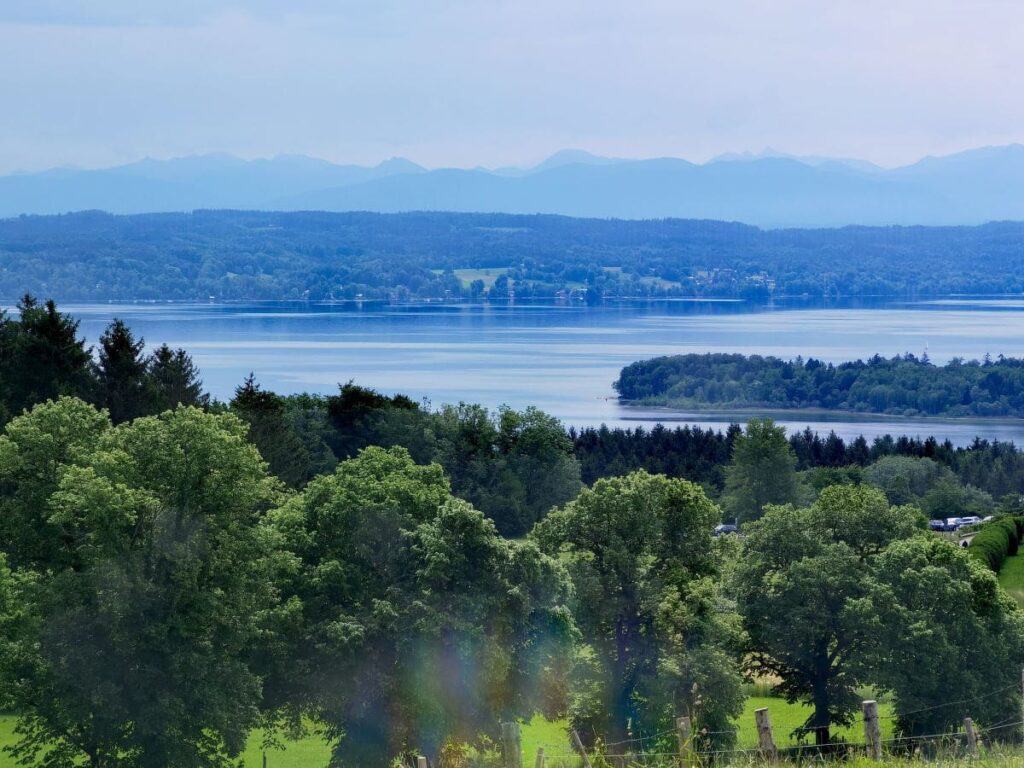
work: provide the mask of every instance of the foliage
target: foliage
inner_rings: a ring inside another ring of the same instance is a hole
[[[909,735],[939,734],[958,727],[965,713],[982,723],[1001,723],[1020,707],[1020,671],[1024,658],[1024,616],[1010,597],[998,588],[994,575],[955,544],[926,535],[891,543],[874,563],[875,583],[869,599],[860,609],[862,621],[880,634],[881,651],[876,658],[876,684],[892,691],[899,729]]]
[[[39,571],[69,567],[73,563],[66,536],[53,518],[52,496],[57,490],[66,466],[83,464],[111,425],[107,416],[80,400],[64,397],[37,406],[9,423],[0,439],[0,542],[11,566]]]
[[[785,436],[785,429],[776,425],[769,419],[753,419],[748,422],[745,432],[734,439],[731,460],[725,471],[725,488],[723,496],[723,504],[728,514],[740,521],[754,520],[760,516],[764,507],[769,504],[783,504],[796,501],[799,493],[796,471],[796,457]]]
[[[306,445],[289,423],[284,400],[274,393],[262,390],[251,373],[237,390],[230,404],[232,411],[249,425],[248,437],[268,464],[271,472],[292,487],[300,487],[312,477],[312,462]]]
[[[79,322],[58,311],[53,300],[41,306],[31,295],[25,295],[18,304],[19,317],[16,321],[0,312],[0,362],[3,374],[0,378],[0,395],[2,399],[0,414],[4,421],[37,403],[63,395],[74,393],[88,398],[95,386],[91,368],[91,351],[77,335]]]
[[[99,359],[96,372],[99,385],[99,401],[107,410],[113,422],[118,424],[146,413],[148,405],[146,399],[148,394],[146,381],[147,365],[143,355],[144,339],[136,340],[127,325],[119,319],[114,319],[100,338]]]
[[[440,463],[450,478],[454,494],[467,500],[489,516],[504,536],[523,536],[549,509],[571,500],[580,490],[580,466],[573,454],[573,443],[558,420],[532,407],[520,412],[502,406],[496,413],[476,404],[447,405],[436,411],[426,410],[402,395],[389,397],[349,382],[340,388],[338,395],[327,398],[326,406],[333,432],[326,438],[339,458],[352,455],[360,449],[372,445],[388,447],[400,444],[418,461]]]
[[[127,300],[150,299],[394,300],[480,296],[507,297],[512,285],[517,297],[554,296],[559,292],[596,303],[606,296],[726,296],[765,298],[770,295],[859,296],[1020,293],[1024,288],[1017,264],[1023,225],[1008,221],[975,227],[848,227],[840,229],[761,229],[734,223],[673,219],[637,221],[538,215],[423,213],[398,214],[197,210],[193,212],[114,216],[94,211],[58,216],[27,216],[0,221],[0,293],[11,297],[24,290],[49,293],[63,300]],[[468,278],[476,271],[498,275],[491,286]]]
[[[183,349],[172,350],[168,345],[163,344],[153,352],[148,361],[148,379],[147,384],[150,391],[150,402],[152,410],[157,413],[173,408],[179,405],[206,407],[209,403],[209,396],[203,392],[198,370],[191,358]]]
[[[968,548],[968,553],[995,573],[1000,571],[1007,557],[1017,554],[1018,546],[1020,542],[1021,526],[1018,519],[1003,517],[984,525],[981,529],[972,539]]]
[[[812,733],[819,744],[829,743],[831,724],[848,724],[860,703],[855,690],[869,681],[869,662],[877,646],[876,634],[851,609],[872,590],[871,562],[890,542],[912,535],[921,524],[920,512],[908,507],[890,507],[881,491],[867,486],[840,485],[826,488],[811,507],[768,506],[762,519],[747,525],[742,554],[734,572],[734,586],[751,649],[748,664],[753,671],[779,677],[778,690],[790,701],[807,700],[814,708],[801,730]]]
[[[297,606],[282,631],[290,641],[285,664],[272,672],[268,689],[270,704],[308,710],[326,725],[334,744],[334,762],[362,766],[389,765],[393,759],[417,750],[435,759],[448,741],[478,744],[504,719],[525,716],[551,702],[545,684],[557,687],[558,671],[572,637],[572,621],[565,604],[568,585],[560,568],[533,545],[504,541],[482,515],[465,502],[450,496],[448,483],[439,465],[417,465],[403,449],[369,448],[339,465],[333,475],[318,477],[274,514],[274,524],[302,566],[284,586],[285,598]]]
[[[880,458],[865,469],[865,477],[868,482],[884,491],[891,504],[907,504],[924,496],[938,483],[951,477],[952,473],[933,459],[921,457],[893,455]]]
[[[180,404],[206,406],[210,400],[203,394],[195,365],[184,350],[172,350],[164,344],[147,357],[143,357],[143,341],[135,339],[130,329],[121,320],[114,320],[101,336],[97,362],[92,359],[92,352],[77,335],[78,321],[59,311],[52,300],[40,305],[33,296],[25,295],[18,305],[19,316],[16,320],[0,312],[0,425],[34,405],[65,395],[74,396],[106,408],[115,424],[143,415],[150,415]]]
[[[1004,358],[966,361],[956,357],[944,366],[935,366],[925,357],[908,354],[887,359],[876,355],[869,359],[833,364],[811,358],[790,360],[752,355],[713,353],[661,357],[634,363],[624,368],[614,386],[622,398],[678,407],[715,407],[814,408],[907,415],[982,416],[1024,415],[1024,359]]]
[[[275,554],[271,532],[259,522],[278,492],[257,452],[244,441],[244,427],[237,419],[184,408],[109,429],[85,417],[82,404],[65,399],[37,408],[11,423],[6,433],[5,454],[16,454],[18,471],[7,492],[13,499],[28,499],[53,490],[20,529],[23,539],[5,539],[4,546],[26,566],[18,603],[30,607],[35,618],[26,630],[9,637],[22,670],[8,694],[20,720],[14,754],[23,762],[66,768],[85,760],[93,766],[228,766],[244,745],[247,733],[258,720],[260,682],[246,660],[259,637],[262,617],[273,607]],[[56,531],[49,548],[39,548],[37,538]],[[64,461],[55,468],[51,460],[59,453]],[[31,560],[22,553],[40,550]]]
[[[638,471],[624,477],[600,480],[563,508],[553,512],[536,527],[532,535],[545,550],[564,559],[575,586],[573,609],[584,643],[575,666],[571,720],[584,739],[604,733],[612,743],[629,739],[629,733],[648,735],[671,729],[674,715],[687,712],[720,743],[730,743],[731,721],[743,703],[736,662],[729,650],[739,631],[714,582],[716,567],[709,534],[720,513],[696,484]]]

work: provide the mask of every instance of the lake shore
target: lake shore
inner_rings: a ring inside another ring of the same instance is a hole
[[[951,416],[907,415],[878,412],[852,411],[817,408],[759,408],[755,407],[723,408],[676,407],[669,405],[652,405],[639,401],[618,400],[626,415],[630,409],[652,413],[663,414],[666,421],[689,421],[695,418],[703,419],[744,421],[753,418],[770,418],[774,420],[809,419],[819,421],[834,421],[838,423],[872,423],[882,420],[890,422],[949,424],[991,424],[1024,425],[1024,418],[1011,416],[969,416],[961,417]]]

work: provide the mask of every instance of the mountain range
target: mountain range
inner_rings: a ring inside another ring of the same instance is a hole
[[[432,210],[466,212],[547,213],[584,217],[637,219],[688,218],[736,221],[767,227],[828,227],[855,224],[886,225],[964,225],[996,220],[1024,220],[1024,146],[1015,144],[926,158],[905,167],[886,169],[855,159],[787,155],[768,149],[762,152],[723,155],[701,165],[672,157],[637,160],[601,157],[579,150],[565,150],[530,168],[429,169],[399,157],[374,166],[342,165],[298,155],[282,155],[271,159],[245,160],[225,154],[199,155],[167,160],[148,160],[100,170],[58,169],[0,176],[0,217],[98,209],[118,214],[209,209],[360,211],[389,212]]]

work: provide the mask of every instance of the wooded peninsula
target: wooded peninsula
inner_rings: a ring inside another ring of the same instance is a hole
[[[715,353],[665,356],[637,362],[624,368],[614,386],[622,399],[652,405],[694,409],[721,408],[820,409],[908,416],[985,417],[1024,416],[1024,360],[1000,356],[979,361],[954,358],[941,367],[931,363],[926,354],[920,357],[908,354],[887,358],[876,355],[868,359],[834,364],[812,358],[787,360],[769,356]]]

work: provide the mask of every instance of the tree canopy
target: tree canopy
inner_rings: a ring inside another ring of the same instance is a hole
[[[31,608],[31,620],[9,641],[8,652],[26,672],[7,692],[21,722],[14,754],[21,760],[65,768],[86,760],[91,766],[229,766],[260,714],[260,679],[246,661],[259,639],[262,621],[275,602],[273,536],[260,522],[279,492],[236,417],[183,408],[116,427],[75,400],[63,399],[38,407],[11,422],[0,452],[18,459],[8,492],[17,506],[34,498],[46,501],[20,510],[21,523],[3,546],[24,569],[16,587],[17,603]],[[46,451],[57,437],[63,445]]]
[[[715,353],[661,357],[634,363],[624,368],[614,385],[622,398],[651,404],[687,408],[762,408],[785,409],[810,408],[903,415],[984,416],[1024,415],[1024,359],[1004,358],[965,361],[958,357],[941,366],[933,365],[925,355],[918,357],[910,353],[887,359],[876,354],[869,359],[832,364],[812,358],[789,360],[768,356]]]
[[[728,514],[742,521],[753,520],[760,516],[764,507],[769,504],[783,504],[798,500],[799,488],[796,473],[796,457],[786,438],[785,431],[769,419],[751,419],[742,434],[736,436],[733,442],[731,461],[725,470],[725,485],[723,503]]]
[[[334,742],[335,759],[350,765],[383,766],[416,750],[436,758],[447,743],[482,745],[484,737],[494,737],[499,720],[525,716],[559,704],[550,697],[573,633],[565,576],[559,566],[531,544],[502,540],[491,522],[465,502],[451,497],[447,480],[438,465],[416,465],[404,449],[369,448],[339,465],[332,475],[318,477],[274,514],[274,525],[301,564],[283,593],[297,608],[286,634],[295,639],[287,668],[279,670],[269,688],[279,705],[306,709],[326,724]]]
[[[751,646],[750,669],[779,677],[778,689],[789,701],[806,701],[814,709],[801,729],[814,735],[817,744],[829,744],[831,724],[848,724],[859,705],[856,688],[871,681],[870,667],[878,637],[851,607],[869,596],[872,586],[872,561],[889,543],[912,535],[922,523],[919,511],[908,507],[890,507],[881,491],[867,486],[840,485],[826,488],[811,507],[768,506],[762,519],[746,526],[747,537],[733,575],[738,603]]]
[[[711,546],[711,529],[721,514],[700,488],[689,482],[641,472],[601,481],[543,520],[532,534],[545,550],[564,559],[575,587],[573,609],[584,646],[577,661],[571,719],[580,734],[604,733],[611,742],[624,742],[633,735],[650,736],[671,729],[675,715],[687,712],[720,743],[730,743],[733,719],[743,705],[737,664],[732,656],[738,628],[722,610],[714,581],[717,565]]]

